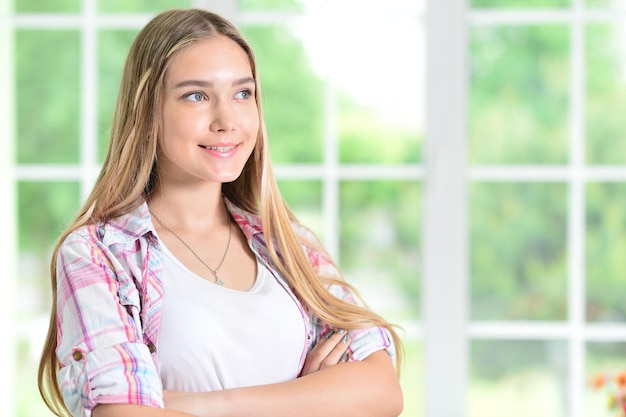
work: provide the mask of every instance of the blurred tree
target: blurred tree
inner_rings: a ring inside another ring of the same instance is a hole
[[[22,163],[77,163],[79,154],[79,121],[78,114],[80,94],[79,57],[79,32],[72,30],[39,30],[23,29],[16,32],[16,62],[17,134],[19,139],[17,143],[17,162]]]
[[[566,190],[564,184],[522,183],[476,183],[471,186],[470,200],[471,276],[471,316],[477,320],[565,320],[567,315],[566,243],[567,239]]]

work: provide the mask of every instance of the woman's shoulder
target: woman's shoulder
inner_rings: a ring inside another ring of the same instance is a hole
[[[77,228],[70,232],[62,244],[66,244],[80,242],[96,244],[100,243],[106,246],[128,242],[132,242],[144,236],[149,232],[154,233],[154,228],[150,219],[149,212],[145,203],[138,207],[120,216],[104,221],[100,221],[88,223]]]

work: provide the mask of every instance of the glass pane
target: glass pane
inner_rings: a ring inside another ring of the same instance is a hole
[[[283,11],[301,11],[304,7],[304,0],[239,0],[239,7],[245,11],[259,11],[257,10],[274,11],[278,10]]]
[[[15,303],[16,328],[18,332],[15,337],[17,357],[16,369],[20,370],[16,376],[16,408],[19,416],[53,416],[45,408],[37,390],[36,377],[36,369],[48,326],[49,311],[51,304],[49,266],[51,249],[64,226],[77,210],[79,198],[79,188],[77,183],[65,182],[19,182],[17,186],[18,242],[19,246],[18,259],[18,268],[19,284],[16,288],[17,301]]]
[[[339,99],[338,107],[339,160],[344,163],[413,163],[421,160],[423,140],[425,51],[422,23],[415,19],[395,17],[382,19],[378,17],[353,19],[346,14],[343,35],[333,39],[332,50],[337,51],[337,56],[327,58],[342,64],[332,66],[332,74]],[[349,59],[344,53],[349,50]],[[378,27],[374,32],[371,27]]]
[[[476,340],[471,342],[470,373],[468,396],[467,417],[502,417],[504,409],[507,417],[567,417],[568,413],[568,402],[565,394],[567,378],[567,345],[559,341],[519,341],[497,340]]]
[[[159,12],[167,9],[176,8],[184,8],[192,6],[192,0],[135,0],[131,1],[125,0],[98,0],[98,10],[102,12],[119,12],[123,13],[134,12]]]
[[[18,13],[41,13],[54,12],[52,13],[61,12],[80,12],[80,0],[56,0],[52,1],[32,0],[14,0],[14,10]]]
[[[322,153],[323,121],[323,84],[318,74],[314,72],[303,43],[290,28],[283,26],[260,27],[248,26],[241,29],[254,48],[261,82],[265,118],[273,161],[287,163],[320,162]]]
[[[401,417],[422,417],[424,400],[423,397],[423,349],[421,341],[414,335],[407,334],[403,341],[405,353],[400,382],[404,396],[404,408]]]
[[[594,342],[587,344],[586,355],[586,370],[588,385],[588,389],[585,393],[584,410],[583,415],[586,417],[613,417],[623,415],[619,413],[617,408],[613,406],[614,402],[610,400],[610,396],[616,396],[620,390],[616,382],[616,378],[620,374],[624,375],[626,368],[626,343],[622,342],[616,343]]]
[[[626,120],[623,109],[626,108],[626,68],[624,59],[626,55],[626,42],[624,38],[625,24],[596,24],[587,26],[586,64],[587,90],[586,106],[587,144],[586,149],[588,162],[592,164],[626,164]]]
[[[313,231],[322,242],[324,241],[323,230],[322,201],[322,185],[320,181],[308,180],[281,180],[279,183],[281,193],[291,209],[302,223]]]
[[[474,320],[563,320],[567,315],[567,273],[566,244],[567,238],[566,187],[562,184],[540,183],[474,183],[470,188],[470,250],[471,284],[471,315]]]
[[[471,85],[469,109],[470,121],[470,161],[477,164],[492,163],[502,164],[511,163],[563,163],[567,162],[569,59],[569,26],[546,26],[534,25],[509,27],[474,27],[471,32],[470,68],[471,72]]]
[[[386,0],[383,6],[379,0],[334,0],[326,2],[331,10],[340,10],[348,13],[353,17],[358,14],[361,15],[368,13],[372,13],[380,16],[381,14],[394,13],[413,14],[424,12],[426,0]],[[316,0],[311,0],[312,4]]]
[[[586,227],[586,274],[587,320],[591,322],[624,321],[626,315],[623,306],[624,270],[626,270],[626,215],[624,209],[626,202],[626,183],[589,184],[586,193],[587,204]]]
[[[471,0],[472,7],[477,8],[487,8],[510,9],[527,9],[548,8],[565,7],[570,6],[572,0]]]
[[[17,84],[16,88],[17,106],[17,163],[70,163],[78,161],[80,77],[79,72],[79,31],[61,30],[16,30],[16,72]]]
[[[420,279],[421,274],[419,258],[419,238],[421,231],[421,186],[416,182],[404,181],[344,181],[340,185],[340,262],[347,279],[356,284],[372,307],[390,320],[410,321],[416,319],[419,311]]]
[[[98,130],[99,134],[98,141],[98,146],[99,160],[103,161],[107,151],[115,106],[119,90],[122,71],[127,54],[138,30],[101,30],[98,34]]]
[[[603,8],[622,9],[622,10],[626,8],[626,3],[622,0],[586,0],[587,7],[592,8]]]

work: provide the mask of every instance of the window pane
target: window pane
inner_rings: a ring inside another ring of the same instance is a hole
[[[587,320],[591,322],[622,321],[626,318],[623,304],[624,272],[626,268],[626,213],[623,209],[626,205],[626,183],[589,184],[587,188],[586,247]]]
[[[18,331],[15,338],[18,364],[17,368],[16,405],[19,416],[52,416],[44,407],[37,390],[36,379],[36,368],[47,330],[49,314],[51,304],[49,266],[51,248],[68,220],[73,216],[77,208],[79,196],[79,184],[67,182],[19,182],[17,186],[18,240],[19,247],[18,258],[18,268],[19,284],[16,288],[17,300],[14,304],[17,321],[15,326]]]
[[[76,12],[80,11],[80,0],[56,0],[52,1],[32,0],[14,0],[15,13],[42,13],[51,12],[55,13],[60,12]]]
[[[471,343],[470,374],[468,397],[467,417],[501,417],[504,409],[507,417],[564,417],[568,415],[567,402],[565,395],[567,376],[567,344],[557,341],[519,341],[497,340],[476,340]]]
[[[301,11],[304,7],[304,0],[239,0],[239,7],[245,11],[257,11],[261,10],[270,11]]]
[[[594,8],[603,8],[624,9],[626,5],[623,0],[586,0],[587,7]]]
[[[421,13],[425,10],[425,0],[386,0],[383,6],[379,0],[333,0],[328,2],[329,7],[335,10],[341,10],[349,13],[353,16],[357,13],[373,13],[379,16],[382,14],[393,13],[402,13],[406,15],[410,14]]]
[[[159,12],[167,9],[176,8],[183,8],[192,6],[192,0],[135,0],[131,1],[125,0],[98,0],[98,9],[102,12],[121,12],[125,13],[132,12]]]
[[[354,281],[371,303],[375,310],[382,313],[388,312],[387,318],[391,320],[392,316],[402,320],[416,318],[419,310],[419,285],[421,273],[419,258],[419,244],[421,211],[421,188],[417,181],[345,181],[340,184],[340,259],[343,270],[349,280]]]
[[[322,153],[323,119],[323,84],[319,77],[313,70],[303,44],[295,35],[291,28],[276,25],[269,27],[246,26],[242,28],[244,35],[251,43],[255,51],[261,84],[265,118],[273,161],[293,163],[300,162],[320,162]]]
[[[417,19],[394,17],[385,18],[373,17],[353,19],[348,16],[343,19],[345,32],[334,41],[333,50],[338,51],[338,56],[332,60],[342,64],[333,66],[333,74],[339,99],[337,120],[341,163],[407,163],[420,161],[423,143],[424,83],[425,62],[422,25]],[[346,50],[350,50],[349,59],[345,55]],[[372,27],[378,28],[373,32]]]
[[[403,341],[405,353],[400,382],[404,396],[404,408],[401,417],[423,417],[423,397],[423,351],[422,342],[413,335],[407,334]]]
[[[471,87],[469,108],[470,120],[470,158],[473,163],[562,163],[567,162],[569,58],[569,26],[537,26],[495,27],[474,27],[471,32],[470,68],[471,72]]]
[[[340,184],[340,263],[347,280],[354,284],[370,307],[386,319],[403,327],[400,332],[406,352],[401,382],[405,400],[403,416],[418,417],[423,416],[422,345],[416,330],[420,309],[420,288],[421,274],[419,237],[421,232],[421,186],[415,181],[345,181]]]
[[[308,180],[279,180],[279,186],[282,194],[291,209],[302,223],[313,231],[321,241],[324,241],[323,230],[322,205],[322,185],[320,181]]]
[[[80,79],[79,72],[79,35],[78,31],[62,30],[16,30],[16,70],[17,84],[16,88],[17,116],[17,163],[70,163],[78,161]]]
[[[561,320],[566,318],[567,311],[566,252],[566,187],[562,184],[540,183],[475,183],[470,188],[470,232],[471,316],[477,320]]]
[[[99,161],[103,161],[107,151],[115,106],[119,90],[122,71],[125,59],[138,30],[100,30],[98,34],[98,150]]]
[[[626,164],[626,119],[623,111],[626,106],[626,74],[624,30],[626,25],[614,23],[615,24],[594,24],[587,27],[586,63],[587,93],[586,109],[587,113],[587,157],[590,164]]]
[[[565,7],[570,6],[572,0],[471,0],[472,7],[477,8],[487,8],[510,9],[529,9],[546,8]]]
[[[622,342],[594,342],[587,344],[586,353],[586,370],[587,378],[590,384],[585,394],[584,409],[583,415],[586,417],[611,417],[620,415],[615,409],[609,413],[609,393],[615,394],[618,390],[614,380],[616,374],[626,371],[626,343]],[[598,375],[603,375],[606,379],[605,385],[601,389],[595,390],[590,382]]]

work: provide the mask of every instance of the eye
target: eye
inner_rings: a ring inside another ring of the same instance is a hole
[[[252,94],[250,90],[248,88],[237,93],[235,97],[239,99],[248,99],[252,97]]]
[[[194,93],[190,93],[184,96],[185,99],[189,101],[196,102],[202,101],[205,97],[202,93],[198,92],[192,92]]]

